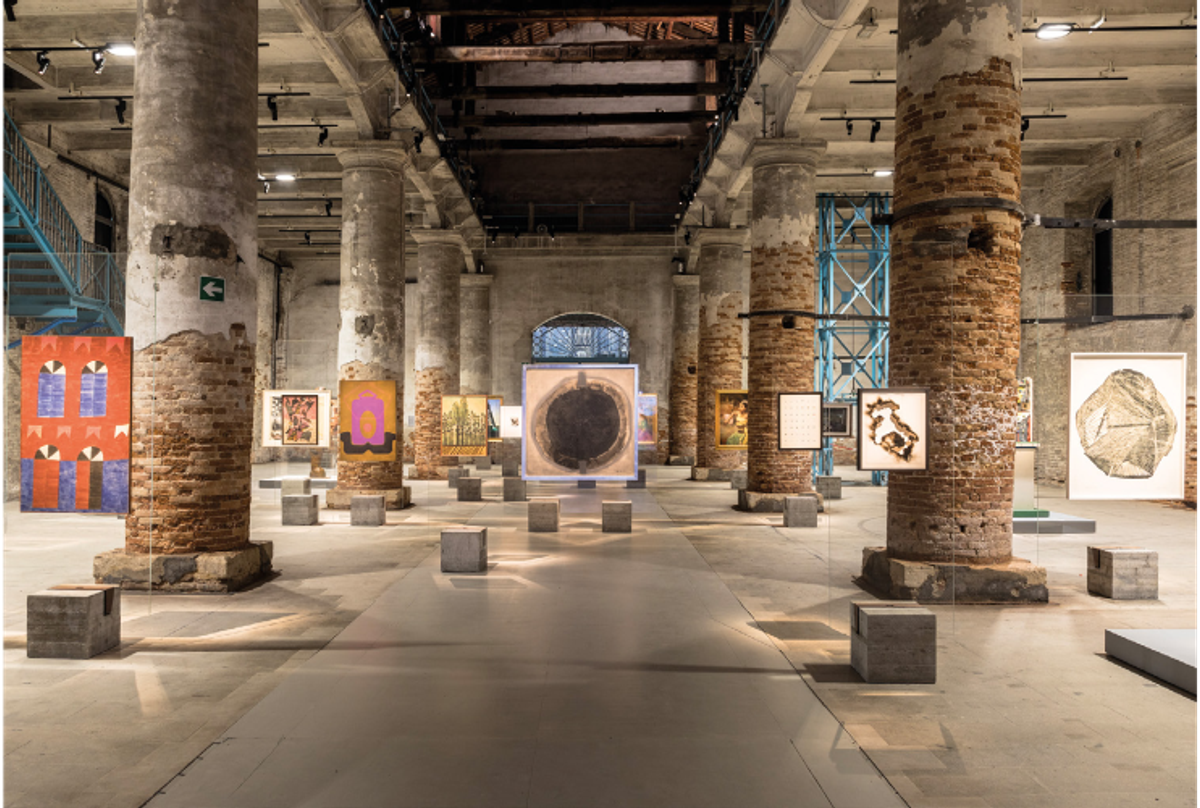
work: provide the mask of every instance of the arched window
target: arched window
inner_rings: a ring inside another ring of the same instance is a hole
[[[95,200],[95,216],[94,243],[96,247],[111,252],[115,252],[115,217],[112,205],[104,194],[97,189]]]
[[[80,417],[102,417],[106,415],[106,403],[108,372],[104,363],[97,360],[88,363],[81,371],[80,404]]]
[[[65,402],[66,371],[63,364],[54,359],[45,363],[39,373],[38,383],[37,412],[39,418],[64,417]]]
[[[553,318],[534,329],[532,337],[532,361],[536,363],[558,362],[577,363],[582,362],[629,363],[629,332],[615,321],[599,315],[586,313],[570,313]]]
[[[1093,316],[1112,316],[1114,311],[1113,302],[1113,231],[1109,229],[1096,229],[1094,233],[1092,279]],[[1113,200],[1109,197],[1101,204],[1096,213],[1096,218],[1112,220],[1113,216]]]

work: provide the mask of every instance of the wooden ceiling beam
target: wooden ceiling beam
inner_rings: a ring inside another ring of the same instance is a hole
[[[719,60],[744,57],[748,52],[749,44],[716,43],[712,40],[686,41],[675,40],[667,41],[656,41],[579,43],[559,45],[517,46],[429,46],[414,48],[412,54],[414,63],[421,64],[472,62],[558,62],[671,61],[685,60],[690,61]]]

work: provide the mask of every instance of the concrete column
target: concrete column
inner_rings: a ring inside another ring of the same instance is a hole
[[[899,9],[894,222],[892,236],[890,384],[929,388],[928,471],[894,472],[889,476],[887,548],[864,557],[864,574],[896,597],[966,601],[1046,600],[1045,571],[1011,556],[1016,371],[1019,351],[1020,245],[1021,6],[1019,0],[954,0],[933,8],[922,0],[900,0]]]
[[[673,350],[669,396],[668,422],[669,444],[669,464],[674,465],[690,465],[695,462],[697,445],[697,402],[700,278],[696,275],[673,275],[674,293]]]
[[[779,139],[758,141],[751,152],[752,178],[750,311],[787,310],[815,311],[816,266],[815,255],[817,233],[815,189],[816,162],[825,149],[825,141]],[[759,316],[750,318],[748,351],[749,441],[746,490],[739,493],[739,507],[756,511],[782,512],[785,496],[811,491],[812,451],[778,449],[778,393],[813,391],[815,382],[815,321],[796,316],[786,328],[782,316]]]
[[[413,437],[415,456],[414,479],[446,479],[448,467],[457,465],[457,458],[441,456],[441,399],[443,395],[457,395],[460,391],[460,277],[465,266],[462,235],[452,230],[417,230],[412,233],[418,243],[418,289],[420,312],[414,369],[415,397],[415,426]]]
[[[124,550],[97,557],[97,580],[147,588],[147,555],[244,557],[227,566],[246,565],[246,572],[195,573],[195,562],[178,559],[171,568],[191,567],[192,579],[157,576],[154,588],[232,590],[270,570],[269,554],[249,542],[258,267],[256,234],[257,58],[257,5],[256,0],[199,0],[183,4],[145,0],[137,23],[134,97],[139,116],[132,143],[125,330],[134,340],[131,495]],[[200,299],[201,277],[224,279],[223,302]]]
[[[395,380],[397,412],[394,428],[398,445],[402,445],[403,425],[402,409],[404,376],[404,185],[405,155],[387,142],[368,142],[343,150],[338,156],[343,167],[342,188],[343,205],[339,305],[338,358],[339,380]],[[357,462],[337,460],[337,487],[326,494],[327,508],[348,509],[352,495],[383,495],[388,509],[406,507],[410,493],[403,483],[403,462],[398,453],[396,461]]]
[[[276,458],[275,448],[263,448],[262,441],[263,391],[272,389],[274,374],[276,310],[278,274],[277,265],[260,257],[257,262],[257,292],[255,390],[253,408],[254,419],[253,430],[254,462],[269,462]]]
[[[460,369],[460,391],[465,394],[492,394],[491,353],[491,287],[494,276],[476,273],[460,275],[460,324],[461,346]]]
[[[697,264],[699,278],[699,323],[697,381],[697,444],[696,463],[692,471],[692,480],[729,480],[733,469],[745,466],[746,450],[717,449],[715,434],[716,410],[715,391],[719,389],[742,389],[743,328],[737,315],[743,311],[743,252],[749,231],[726,229],[708,229],[696,232],[694,240],[700,252]]]

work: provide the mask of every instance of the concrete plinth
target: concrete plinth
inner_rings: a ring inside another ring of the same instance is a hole
[[[734,490],[743,491],[747,488],[748,480],[748,473],[746,469],[736,469],[732,471],[730,482],[730,487]]]
[[[407,485],[397,489],[356,491],[348,489],[332,489],[327,492],[325,504],[327,509],[338,510],[350,510],[355,497],[365,495],[383,496],[386,510],[398,510],[409,507],[411,503],[411,490]]]
[[[527,528],[529,532],[555,532],[559,531],[560,511],[560,504],[558,498],[548,497],[535,497],[529,499],[528,510],[528,523]]]
[[[273,543],[266,541],[249,543],[247,547],[237,550],[210,553],[166,554],[149,555],[116,550],[97,555],[93,562],[93,576],[96,583],[117,585],[124,589],[181,592],[211,592],[236,591],[269,575],[272,569]]]
[[[518,477],[505,477],[503,480],[503,501],[509,502],[513,501],[524,502],[527,498],[527,484],[525,480]]]
[[[487,572],[487,527],[462,527],[460,528],[446,528],[441,531],[441,572]]]
[[[473,502],[482,501],[482,478],[463,477],[458,481],[457,492],[457,500],[461,502]]]
[[[87,659],[118,646],[120,642],[120,586],[86,584],[57,586],[27,596],[27,656],[31,658],[52,658]]]
[[[815,489],[821,495],[823,499],[842,499],[842,481],[840,477],[832,476],[816,476]]]
[[[627,480],[624,486],[628,489],[646,489],[646,470],[643,468],[638,470],[638,476],[637,480]]]
[[[603,501],[602,506],[602,532],[619,532],[626,533],[632,531],[632,501]]]
[[[784,498],[784,527],[818,527],[818,505],[816,496],[804,495],[795,495]]]
[[[285,497],[291,495],[306,495],[311,494],[312,486],[310,478],[303,476],[286,476],[281,478],[281,494]]]
[[[738,509],[743,511],[765,513],[782,513],[785,509],[784,505],[787,498],[798,494],[774,493],[769,493],[741,490],[738,493]],[[818,512],[824,512],[823,500],[818,492],[806,492],[802,495],[815,498]]]
[[[695,462],[694,456],[688,455],[671,455],[668,459],[667,465],[672,466],[693,466]]]
[[[381,526],[385,524],[386,520],[384,498],[377,495],[353,496],[351,503],[351,526]]]
[[[1158,556],[1157,552],[1138,547],[1107,545],[1103,546],[1091,546],[1087,548],[1087,587],[1089,594],[1114,599],[1141,599],[1156,600],[1158,596]]]
[[[317,494],[292,494],[282,496],[282,525],[287,526],[308,526],[318,524],[319,518],[319,503]]]
[[[470,476],[470,469],[466,467],[455,467],[447,470],[448,487],[453,488],[457,488],[461,479],[466,478]]]
[[[486,471],[491,469],[492,463],[490,456],[485,455],[483,456],[479,456],[475,458],[475,468],[480,471]]]
[[[704,481],[711,482],[716,481],[727,482],[732,480],[733,473],[738,469],[692,466],[691,481]]]
[[[851,603],[851,666],[867,683],[923,683],[932,684],[936,682],[936,616],[927,609],[910,603],[882,603],[873,601]]]
[[[596,480],[581,480],[577,482],[577,487],[580,489],[596,489]]]
[[[520,463],[519,459],[506,459],[502,463],[502,476],[508,478],[521,476]]]
[[[962,563],[911,561],[889,558],[884,547],[863,549],[863,579],[886,597],[898,600],[914,600],[924,603],[991,603],[1048,602],[1045,568],[1035,566],[1026,559],[1012,558],[1009,563],[974,565]]]

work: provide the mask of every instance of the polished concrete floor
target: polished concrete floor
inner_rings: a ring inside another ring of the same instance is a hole
[[[563,526],[558,534],[528,534],[523,503],[501,503],[499,469],[483,473],[485,503],[457,503],[445,483],[412,483],[416,508],[391,514],[384,528],[352,528],[345,513],[323,511],[319,527],[282,528],[277,491],[255,491],[253,536],[274,541],[277,576],[248,591],[231,595],[124,595],[122,647],[88,661],[26,659],[24,645],[25,595],[54,584],[87,580],[95,553],[121,545],[123,525],[112,517],[20,515],[10,502],[5,511],[5,806],[930,806],[1183,806],[1196,804],[1196,701],[1103,656],[1104,628],[1195,628],[1196,522],[1194,511],[1156,503],[1066,502],[1055,489],[1042,490],[1044,508],[1097,520],[1094,536],[1017,536],[1014,552],[1048,567],[1052,604],[1020,607],[938,607],[939,679],[936,685],[866,685],[849,669],[849,601],[872,598],[853,583],[864,546],[883,544],[885,490],[849,486],[813,529],[782,529],[780,517],[737,513],[728,484],[688,482],[684,468],[651,467],[647,490],[530,483],[530,494],[563,497]],[[1114,603],[1086,595],[1085,547],[1097,543],[1139,544],[1160,552],[1160,600]],[[441,574],[436,544],[441,526],[463,523],[488,526],[491,565],[485,575]],[[634,533],[601,533],[600,501],[632,500]],[[261,465],[258,477],[301,470]]]

